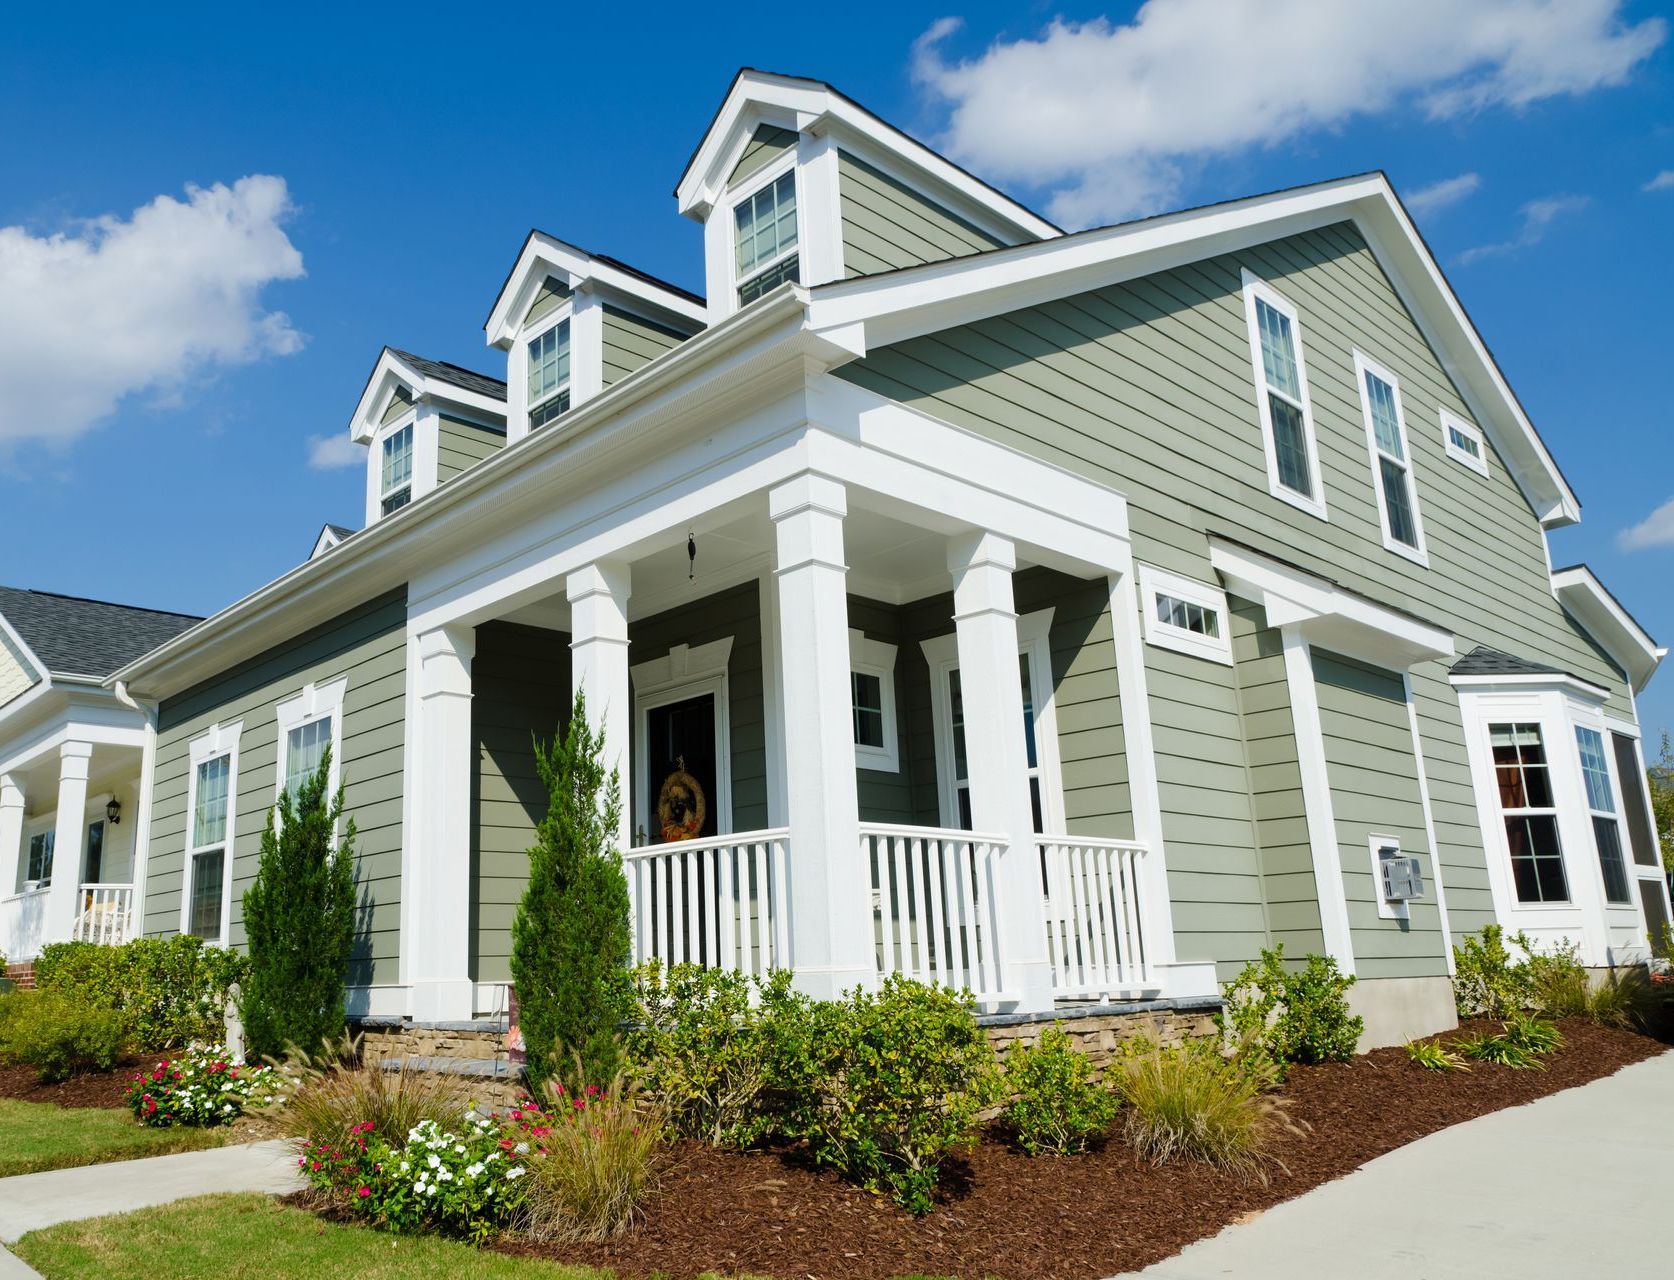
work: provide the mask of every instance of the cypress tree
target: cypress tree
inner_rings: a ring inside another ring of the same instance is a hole
[[[314,775],[302,783],[294,796],[285,791],[269,810],[261,842],[257,875],[243,898],[250,962],[240,1001],[248,1056],[278,1055],[294,1047],[312,1053],[345,1033],[345,989],[355,930],[356,896],[354,856],[355,824],[350,818],[341,844],[334,837],[343,806],[342,790],[328,798],[330,755],[328,747]]]
[[[620,1064],[619,1028],[631,1009],[629,899],[617,841],[621,808],[617,772],[606,773],[602,762],[603,734],[589,724],[583,695],[577,692],[568,729],[547,748],[535,742],[536,767],[548,790],[549,806],[529,853],[529,880],[513,923],[511,964],[530,1079],[537,1087],[554,1078],[572,1086],[609,1083]]]

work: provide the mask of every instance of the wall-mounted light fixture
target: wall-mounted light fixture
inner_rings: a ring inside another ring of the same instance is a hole
[[[108,802],[105,808],[106,820],[112,825],[118,825],[120,821],[121,803],[113,796]]]

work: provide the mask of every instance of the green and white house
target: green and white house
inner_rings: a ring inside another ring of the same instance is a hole
[[[1384,177],[1371,174],[1069,235],[818,82],[742,72],[677,180],[678,212],[704,225],[706,300],[538,231],[525,241],[484,325],[506,381],[386,350],[348,427],[368,451],[365,529],[327,529],[307,562],[112,673],[112,696],[144,711],[146,747],[132,895],[147,935],[190,928],[235,946],[265,810],[328,744],[358,835],[364,926],[350,981],[357,1014],[452,1026],[505,1011],[510,930],[543,797],[532,755],[583,689],[619,770],[637,953],[747,969],[789,965],[807,990],[830,994],[896,971],[969,988],[994,1012],[1041,1013],[1073,1003],[1201,1001],[1264,946],[1329,953],[1350,973],[1372,1045],[1451,1024],[1451,945],[1491,921],[1578,945],[1594,967],[1641,957],[1670,914],[1651,827],[1634,699],[1664,654],[1586,568],[1552,569],[1545,531],[1579,520],[1579,504]]]

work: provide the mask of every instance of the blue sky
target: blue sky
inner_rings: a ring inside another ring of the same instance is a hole
[[[1583,502],[1584,525],[1553,536],[1554,562],[1589,561],[1651,631],[1674,643],[1674,504],[1670,448],[1668,297],[1674,294],[1674,38],[1659,6],[1610,0],[1482,0],[1463,30],[1443,0],[1367,0],[1347,23],[1319,23],[1295,0],[1265,3],[1260,25],[1212,0],[1157,0],[1151,5],[808,6],[775,22],[728,5],[677,20],[595,6],[550,7],[534,20],[506,11],[332,6],[273,20],[256,9],[29,6],[11,13],[0,57],[0,539],[0,582],[198,612],[212,612],[300,561],[324,520],[360,524],[362,472],[311,466],[312,441],[340,436],[381,343],[501,374],[504,359],[483,345],[482,318],[531,225],[701,290],[700,231],[676,213],[670,188],[739,64],[820,77],[1065,222],[1082,225],[1382,167],[1417,204],[1420,225]],[[1664,673],[1641,702],[1649,726],[1674,728],[1674,674]],[[1050,126],[1067,109],[1083,131]]]

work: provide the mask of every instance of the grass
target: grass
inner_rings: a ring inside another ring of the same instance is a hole
[[[183,1128],[154,1129],[142,1128],[126,1110],[98,1108],[65,1108],[52,1104],[0,1099],[0,1177],[144,1157],[222,1145],[223,1137],[220,1131]]]
[[[1244,1177],[1265,1179],[1264,1163],[1270,1158],[1267,1149],[1276,1127],[1290,1124],[1279,1103],[1262,1095],[1264,1079],[1220,1057],[1211,1046],[1178,1045],[1136,1054],[1123,1063],[1114,1085],[1125,1103],[1123,1122],[1127,1139],[1141,1155],[1159,1164],[1179,1159],[1199,1160]]]
[[[28,1234],[12,1249],[49,1280],[286,1280],[459,1280],[607,1280],[611,1273],[535,1260],[512,1258],[435,1237],[394,1236],[357,1226],[334,1224],[256,1194],[230,1194],[191,1199],[133,1213],[64,1224]]]

